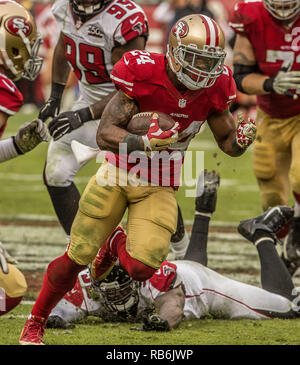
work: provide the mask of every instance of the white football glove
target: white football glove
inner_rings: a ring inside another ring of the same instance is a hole
[[[284,72],[280,71],[276,76],[274,79],[273,86],[274,91],[278,94],[285,95],[288,91],[289,90],[293,90],[300,89],[300,71],[294,71]],[[295,93],[294,96],[298,97]]]
[[[239,147],[243,149],[246,149],[252,144],[256,137],[257,128],[255,122],[250,119],[249,117],[247,121],[244,120],[244,116],[243,113],[238,113],[238,123],[236,133],[236,142]]]

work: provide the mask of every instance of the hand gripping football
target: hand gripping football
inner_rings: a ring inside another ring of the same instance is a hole
[[[127,125],[126,130],[131,133],[133,134],[140,135],[146,135],[149,129],[152,118],[154,112],[141,112],[142,113],[135,114],[132,118]],[[155,112],[159,116],[159,120],[158,123],[160,128],[164,131],[171,129],[175,124],[175,122],[172,117],[171,118],[168,114],[161,112]]]

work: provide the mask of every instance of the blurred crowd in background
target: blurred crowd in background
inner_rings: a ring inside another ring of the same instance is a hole
[[[134,0],[142,6],[148,18],[149,24],[149,37],[146,48],[148,51],[162,53],[166,51],[166,46],[169,32],[172,26],[179,18],[192,13],[201,13],[209,16],[216,20],[223,30],[227,41],[226,49],[227,53],[226,64],[232,68],[232,51],[235,38],[233,30],[228,26],[228,17],[235,4],[241,0]],[[24,79],[22,79],[16,83],[23,94],[25,103],[22,112],[29,113],[33,112],[41,107],[50,94],[51,80],[51,67],[53,51],[59,36],[59,28],[57,27],[55,19],[51,12],[51,8],[54,1],[44,0],[17,0],[24,6],[31,11],[35,18],[39,31],[42,36],[44,41],[39,53],[44,58],[44,62],[42,72],[34,82],[29,82]],[[238,91],[238,97],[235,103],[231,106],[233,114],[236,110],[242,110],[252,118],[255,119],[255,105],[256,97],[243,94]],[[64,103],[61,110],[69,110],[77,95],[76,81],[75,77],[71,74],[64,97]]]

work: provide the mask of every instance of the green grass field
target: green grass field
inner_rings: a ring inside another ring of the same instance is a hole
[[[8,250],[19,262],[19,268],[26,274],[36,275],[36,282],[40,283],[41,277],[49,262],[64,252],[66,244],[64,233],[60,227],[44,224],[50,220],[56,220],[50,200],[42,180],[42,173],[47,150],[47,144],[43,144],[30,153],[0,165],[0,237]],[[206,129],[191,142],[190,150],[204,150],[205,168],[217,170],[221,175],[221,184],[218,195],[217,209],[212,219],[212,226],[217,229],[211,231],[209,237],[209,267],[229,277],[254,285],[260,285],[259,261],[255,247],[248,243],[237,234],[234,228],[239,221],[261,213],[259,192],[252,170],[252,148],[243,157],[235,158],[228,157],[218,149],[209,130]],[[167,335],[159,333],[143,333],[130,330],[131,324],[106,324],[94,316],[82,321],[73,330],[48,330],[45,336],[45,343],[53,345],[174,345],[300,345],[300,320],[268,320],[264,321],[238,320],[233,321],[206,319],[199,321],[183,322],[180,327]],[[36,288],[28,290],[24,302],[8,314],[0,318],[0,345],[16,345],[21,330],[32,305],[25,302],[34,300],[38,292]],[[194,212],[194,199],[186,197],[185,186],[178,190],[177,197],[183,212],[184,219],[190,227]],[[81,192],[100,165],[91,160],[79,173],[75,181]],[[32,119],[35,115],[25,115],[21,113],[10,120],[4,138],[14,134],[20,124]],[[38,219],[42,220],[39,224],[31,225],[27,222]],[[295,285],[300,287],[300,278],[294,278]]]

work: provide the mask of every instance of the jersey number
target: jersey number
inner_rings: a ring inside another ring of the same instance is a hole
[[[76,48],[76,44],[73,40],[66,36],[64,36],[65,46],[65,51],[66,57],[72,67],[73,71],[78,79],[78,80],[83,81],[83,74],[87,83],[92,84],[99,84],[103,83],[110,82],[110,78],[105,66],[104,57],[104,53],[102,49],[87,44],[81,43]]]

